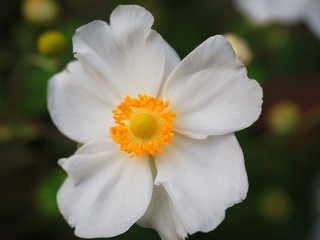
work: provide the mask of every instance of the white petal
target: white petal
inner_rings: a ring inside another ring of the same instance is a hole
[[[320,1],[318,0],[309,0],[308,2],[307,0],[306,8],[304,16],[304,18],[309,27],[316,35],[320,40]]]
[[[115,99],[122,100],[124,96],[128,95],[135,96],[139,94],[147,94],[152,96],[156,96],[162,83],[167,76],[165,69],[167,62],[170,57],[166,50],[166,43],[159,34],[150,28],[153,22],[153,18],[151,14],[143,8],[136,6],[119,6],[112,12],[110,20],[110,26],[106,23],[102,21],[94,21],[78,29],[73,39],[74,49],[76,56],[82,63],[87,68],[94,74],[100,78],[106,88],[113,93]]]
[[[181,133],[194,138],[205,138],[211,135],[221,135],[233,132],[250,126],[259,116],[261,111],[262,97],[262,90],[259,84],[254,80],[248,79],[246,70],[243,65],[236,57],[231,46],[223,36],[215,36],[207,40],[187,56],[173,72],[165,83],[162,94],[163,99],[170,99],[170,107],[176,112],[175,125],[175,130]]]
[[[165,72],[164,74],[166,80],[167,78],[171,73],[178,65],[181,61],[178,55],[172,47],[166,42],[165,41],[166,45],[165,43],[166,62],[165,68]],[[161,92],[163,85],[162,85],[159,90]],[[165,81],[163,81],[162,84],[165,84]],[[163,99],[166,100],[168,99]]]
[[[78,60],[70,63],[64,71],[55,75],[49,80],[48,89],[48,109],[53,121],[62,133],[74,140],[80,142],[84,142],[95,138],[106,137],[109,133],[109,129],[113,123],[112,114],[112,106],[109,101],[107,92],[104,92],[88,73],[84,70]]]
[[[242,12],[255,21],[262,23],[275,22],[290,23],[298,21],[301,19],[306,0],[234,0],[237,8]]]
[[[111,100],[114,99],[115,104],[122,100],[122,89],[126,87],[122,85],[122,79],[119,79],[115,72],[113,71],[114,65],[117,65],[121,58],[118,52],[120,47],[114,38],[112,31],[106,22],[98,20],[96,20],[77,29],[73,37],[73,49],[75,56],[82,64],[85,69],[93,76],[94,76],[101,88],[109,91],[112,97]]]
[[[133,39],[138,38],[142,35],[147,35],[154,22],[154,18],[153,18],[152,14],[142,7],[135,5],[121,5],[116,7],[112,13],[110,17],[110,24],[112,28],[120,40],[122,37],[124,41],[128,40],[128,36],[132,35]]]
[[[226,209],[233,205],[242,201],[246,196],[248,188],[247,178],[242,151],[234,135],[216,136],[203,140],[195,140],[176,134],[174,137],[174,142],[164,148],[164,153],[156,157],[156,165],[158,173],[154,183],[163,185],[171,198],[174,208],[184,227],[189,234],[199,231],[207,232],[213,230],[224,218]]]
[[[127,43],[136,39],[135,41],[139,41],[138,39],[144,36],[144,35],[153,34],[157,37],[161,38],[156,32],[150,29],[153,24],[154,20],[153,16],[145,9],[139,6],[135,5],[119,5],[112,13],[110,19],[110,25],[113,30],[116,34],[117,38],[121,41],[127,42]],[[175,51],[167,42],[162,39],[160,40],[164,46],[166,61],[165,71],[164,78],[166,78],[171,72],[180,62],[180,58]],[[138,35],[137,32],[141,32]]]
[[[151,202],[147,211],[143,217],[137,222],[141,226],[155,229],[159,234],[162,240],[177,240],[184,239],[188,236],[179,218],[175,212],[175,210],[169,197],[163,186],[155,186],[153,190],[153,194]]]
[[[58,206],[63,215],[70,225],[75,227],[75,234],[80,237],[87,238],[106,237],[110,237],[118,235],[128,230],[145,212],[149,204],[152,193],[152,175],[147,158],[129,158],[128,154],[118,151],[118,145],[109,140],[100,140],[86,144],[74,155],[59,162],[69,175],[65,182],[58,192]]]

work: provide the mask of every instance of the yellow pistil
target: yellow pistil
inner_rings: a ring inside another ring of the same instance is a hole
[[[169,101],[164,102],[161,98],[156,99],[146,95],[139,95],[138,98],[131,98],[130,96],[126,96],[123,102],[121,102],[113,112],[114,116],[114,120],[117,125],[110,128],[110,133],[113,140],[120,144],[120,149],[130,154],[131,157],[138,156],[142,156],[146,154],[153,156],[158,153],[162,153],[161,145],[166,145],[171,143],[171,138],[175,135],[171,132],[173,129],[173,121],[176,114],[171,110],[165,111],[169,104]]]
[[[140,113],[142,114],[137,114],[131,121],[130,125],[130,129],[131,131],[137,138],[144,139],[151,137],[155,132],[157,128],[157,123],[154,117],[148,113]]]

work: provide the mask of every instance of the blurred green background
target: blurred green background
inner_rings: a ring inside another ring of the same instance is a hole
[[[320,238],[312,236],[320,217],[320,199],[315,197],[319,193],[320,161],[319,157],[320,139],[320,40],[315,37],[303,23],[286,26],[275,24],[260,26],[251,22],[244,16],[237,12],[232,1],[195,0],[183,1],[161,0],[122,1],[110,0],[30,0],[22,1],[12,0],[2,3],[0,11],[0,189],[0,239],[78,239],[57,210],[55,195],[66,175],[56,163],[59,158],[70,156],[76,150],[76,144],[65,137],[56,129],[49,117],[46,107],[46,90],[48,79],[55,73],[62,70],[68,61],[73,60],[72,45],[72,35],[78,27],[93,20],[100,19],[108,21],[111,11],[119,4],[138,4],[148,9],[155,17],[154,28],[163,36],[182,58],[210,36],[217,34],[233,33],[244,40],[251,50],[253,58],[247,65],[249,77],[258,80],[264,89],[264,100],[263,111],[259,121],[249,128],[237,134],[245,156],[250,185],[248,196],[244,202],[227,210],[226,218],[217,229],[209,233],[197,233],[188,239],[238,239],[281,240],[285,239],[298,240],[315,240]],[[152,230],[135,226],[126,233],[113,239],[159,239],[158,235]]]

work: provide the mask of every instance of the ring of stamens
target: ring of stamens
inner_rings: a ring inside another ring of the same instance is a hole
[[[110,128],[110,132],[112,139],[120,145],[120,149],[130,154],[130,157],[139,156],[146,154],[153,156],[158,153],[162,153],[161,145],[166,145],[171,143],[171,139],[173,136],[173,122],[175,114],[172,110],[166,111],[165,110],[169,105],[169,101],[164,101],[160,98],[156,99],[146,95],[138,95],[138,98],[131,98],[130,96],[126,96],[123,102],[121,102],[113,112],[114,116],[113,116],[116,126]]]

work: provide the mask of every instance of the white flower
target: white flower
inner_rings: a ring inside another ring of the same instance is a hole
[[[255,21],[260,23],[279,22],[287,24],[288,23],[292,23],[300,21],[304,21],[315,34],[320,39],[320,0],[234,0],[237,8],[249,17]]]
[[[236,57],[229,43],[220,35],[208,39],[181,61],[175,52],[162,38],[158,33],[151,29],[153,18],[151,14],[139,6],[119,6],[111,14],[110,25],[102,21],[94,21],[78,29],[73,38],[74,53],[78,60],[70,63],[66,70],[56,75],[50,80],[48,90],[48,105],[51,116],[60,131],[70,138],[83,144],[74,155],[66,159],[62,159],[58,162],[69,175],[58,193],[58,204],[61,212],[70,225],[75,228],[75,235],[86,238],[116,236],[126,231],[136,222],[142,226],[155,228],[164,240],[184,239],[187,235],[200,231],[207,232],[213,230],[223,219],[227,208],[243,200],[246,196],[248,185],[242,151],[233,133],[252,124],[260,115],[262,100],[262,89],[256,81],[247,79],[247,71]]]

